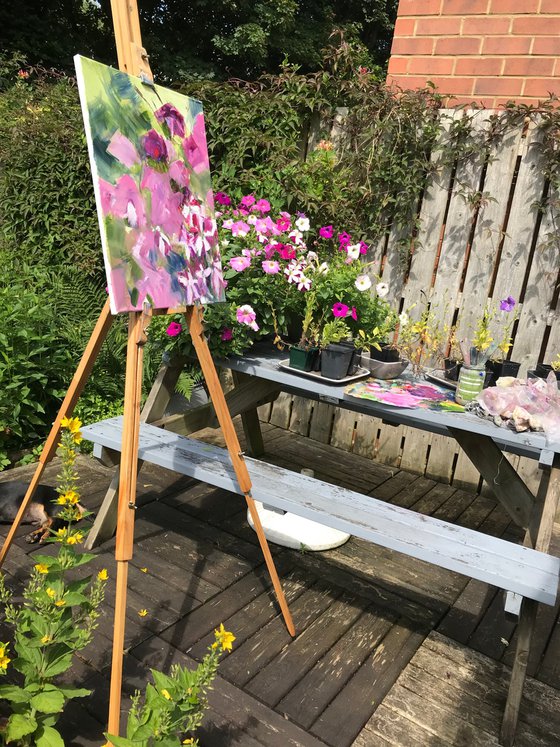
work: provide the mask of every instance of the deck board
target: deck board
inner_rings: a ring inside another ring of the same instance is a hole
[[[131,563],[127,620],[124,692],[144,686],[148,666],[167,669],[174,660],[195,664],[203,655],[221,621],[237,636],[232,652],[223,659],[200,737],[204,747],[278,747],[288,745],[307,747],[392,747],[496,744],[516,630],[504,618],[500,592],[482,583],[353,538],[344,546],[324,553],[299,552],[271,546],[299,634],[292,641],[282,621],[254,532],[247,526],[245,503],[237,496],[157,468],[147,467],[140,472],[135,552]],[[389,502],[500,537],[520,537],[496,501],[391,468],[265,424],[266,460],[295,471],[311,467],[319,478],[344,487],[357,487]],[[518,740],[521,746],[551,747],[551,729],[560,734],[560,625],[557,606],[540,608],[529,672],[538,678],[528,682]],[[61,722],[67,744],[86,747],[103,743],[101,731],[107,708],[114,591],[110,583],[95,640],[78,658],[65,680],[93,687],[94,693],[86,702],[73,704]],[[99,506],[113,472],[82,456],[78,461],[84,502],[93,511]],[[12,583],[21,583],[38,547],[24,542],[30,527],[23,527],[4,566]],[[107,568],[114,579],[114,539],[100,547],[91,569]],[[0,479],[30,477],[33,468],[28,466]],[[55,484],[57,463],[47,467],[45,482]],[[220,445],[219,431],[206,431],[198,435]],[[560,552],[560,539],[555,538],[554,552]],[[147,617],[138,616],[139,609],[148,609]],[[452,687],[445,671],[453,674]]]

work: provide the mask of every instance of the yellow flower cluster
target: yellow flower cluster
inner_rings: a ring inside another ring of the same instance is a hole
[[[70,505],[75,506],[79,501],[80,497],[78,493],[74,490],[70,490],[65,493],[60,495],[57,500],[57,504],[62,505]]]
[[[57,595],[56,591],[50,587],[46,588],[46,593],[49,598],[54,601],[55,606],[59,607],[63,607],[66,603],[64,599],[60,598],[56,599]]]
[[[7,644],[0,644],[0,671],[5,672],[11,660],[7,655]]]
[[[220,628],[214,631],[216,641],[212,644],[212,648],[220,647],[222,651],[232,650],[232,644],[235,639],[235,637],[232,633],[225,630],[223,623],[221,623]]]
[[[108,578],[108,574],[107,569],[103,569],[97,573],[97,578],[102,581],[106,581]]]
[[[69,545],[73,545],[81,543],[85,539],[82,531],[74,532],[69,532],[67,527],[63,527],[54,532],[55,541],[58,542]]]
[[[45,564],[39,563],[34,566],[34,567],[36,571],[40,574],[48,574],[49,570],[48,566]]]
[[[68,430],[72,434],[73,438],[75,444],[79,444],[82,440],[82,436],[80,430],[82,423],[78,418],[70,418],[64,417],[61,421],[61,428]]]

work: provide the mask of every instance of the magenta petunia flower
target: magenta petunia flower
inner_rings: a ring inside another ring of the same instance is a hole
[[[360,241],[359,245],[360,249],[359,250],[362,255],[367,253],[369,246],[364,241]]]
[[[242,272],[250,266],[251,262],[250,257],[244,256],[233,257],[229,261],[230,266],[237,272]]]
[[[344,249],[351,244],[351,235],[346,232],[341,232],[343,233],[338,234],[339,247],[340,251]]]
[[[240,205],[246,208],[248,208],[255,204],[256,200],[254,196],[251,193],[250,195],[246,195],[242,197],[240,201]]]
[[[279,231],[285,231],[290,230],[291,226],[291,216],[287,213],[281,213],[279,218],[276,221],[276,225]]]
[[[142,146],[147,156],[158,162],[166,161],[168,156],[166,143],[163,137],[152,128],[142,139]]]
[[[356,322],[358,318],[356,307],[353,306],[351,310],[350,315]]]
[[[282,259],[287,260],[296,259],[296,252],[295,248],[288,245],[284,245],[279,251],[279,253]]]
[[[222,205],[227,206],[231,205],[231,198],[225,193],[221,192],[217,192],[215,195],[215,202],[218,204]]]
[[[262,262],[262,266],[263,270],[266,274],[277,274],[280,270],[280,265],[278,261],[268,260]]]
[[[185,133],[185,122],[182,115],[172,104],[166,103],[153,113],[160,124],[166,123],[171,136],[177,135],[182,138]]]
[[[500,301],[500,310],[508,312],[512,311],[516,304],[515,300],[512,296],[508,296],[507,298]]]
[[[335,317],[346,317],[349,312],[349,307],[341,302],[336,302],[332,308],[332,312]]]
[[[166,330],[166,334],[171,337],[175,337],[179,335],[182,331],[182,325],[177,322],[171,322]]]
[[[232,340],[233,334],[231,329],[229,328],[224,328],[222,331],[221,336],[221,340],[225,342]]]
[[[328,239],[332,238],[333,234],[333,230],[334,230],[332,225],[327,225],[329,226],[324,226],[319,229],[319,236],[322,238]]]

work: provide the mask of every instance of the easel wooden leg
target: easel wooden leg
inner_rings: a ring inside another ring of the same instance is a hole
[[[47,464],[53,457],[57,449],[61,420],[71,415],[81,393],[88,379],[100,349],[112,324],[112,317],[110,313],[109,301],[107,300],[101,312],[67,392],[44,446],[38,464],[23,501],[0,551],[0,568],[3,563],[19,526]]]
[[[134,522],[140,416],[140,406],[142,378],[143,346],[145,342],[144,330],[150,319],[144,314],[135,312],[129,315],[129,323],[125,393],[125,405],[122,440],[121,462],[115,558],[117,562],[117,576],[113,644],[108,731],[115,736],[119,734],[122,677],[126,610],[128,562],[133,556]]]
[[[185,316],[194,347],[196,351],[226,444],[238,482],[247,502],[263,554],[278,600],[288,630],[291,635],[295,637],[295,630],[292,619],[279,578],[277,573],[251,492],[251,482],[232,420],[204,334],[202,323],[202,310],[198,307],[189,307]]]

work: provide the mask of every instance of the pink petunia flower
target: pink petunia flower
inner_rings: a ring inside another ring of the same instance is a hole
[[[297,288],[300,291],[306,291],[310,289],[312,283],[311,279],[302,274],[301,273],[298,281]]]
[[[246,208],[248,208],[255,204],[256,200],[254,196],[251,193],[250,195],[246,195],[241,198],[240,202],[240,206],[242,206]]]
[[[237,272],[242,272],[250,266],[251,262],[251,258],[247,256],[243,256],[239,257],[234,257],[229,260],[230,266]]]
[[[334,230],[332,225],[327,225],[329,226],[324,226],[319,229],[319,235],[321,238],[328,239],[332,238],[333,234],[333,230]]]
[[[350,313],[350,315],[356,322],[358,319],[358,317],[356,307],[353,306]]]
[[[263,271],[267,274],[277,274],[280,270],[280,265],[278,261],[270,260],[264,260],[262,264]]]
[[[231,231],[233,236],[246,236],[250,231],[250,225],[242,221],[236,221],[231,226]]]
[[[177,322],[171,322],[166,330],[166,334],[170,337],[175,337],[179,335],[182,331],[182,325]]]
[[[260,198],[254,205],[252,209],[261,213],[266,213],[271,210],[271,206],[269,202],[265,199]]]
[[[285,260],[291,260],[296,258],[296,252],[295,248],[288,245],[284,245],[279,251],[281,258]]]
[[[251,306],[249,304],[238,307],[236,311],[236,318],[239,323],[243,324],[248,326],[255,331],[259,331],[259,327],[256,321],[256,314]]]
[[[221,336],[221,340],[225,342],[232,340],[233,334],[231,329],[229,328],[224,328],[222,331]]]
[[[369,248],[369,246],[363,240],[359,242],[360,250],[360,254],[364,255],[365,253],[366,255]]]
[[[289,213],[282,212],[279,217],[276,221],[277,228],[281,231],[288,231],[291,227],[291,217]]]
[[[332,308],[332,312],[335,317],[346,317],[349,312],[349,308],[347,305],[340,302],[336,302]]]

